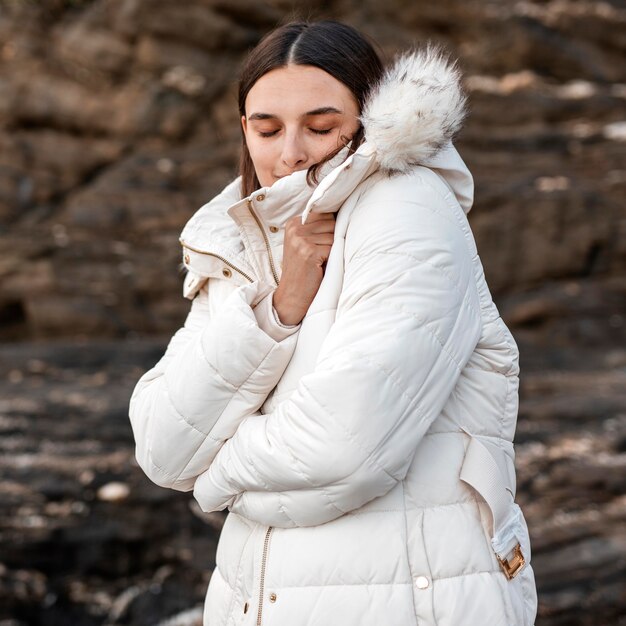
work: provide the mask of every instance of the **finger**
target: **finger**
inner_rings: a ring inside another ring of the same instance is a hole
[[[329,257],[331,249],[332,246],[319,245],[317,246],[316,246],[321,259],[325,262]]]
[[[309,244],[316,245],[327,245],[329,246],[333,244],[334,240],[334,235],[331,233],[320,233],[307,237],[306,240]]]
[[[298,215],[287,220],[285,226],[285,232],[299,233],[322,232],[330,232],[333,228],[334,230],[335,222],[334,218],[329,218],[317,219],[312,221],[310,220],[303,224],[302,224]],[[332,214],[323,214],[327,216]]]
[[[311,212],[307,217],[306,224],[307,224],[319,221],[327,221],[336,219],[334,213],[317,213]]]
[[[303,225],[301,228],[301,232],[308,235],[313,234],[333,232],[335,228],[335,220],[331,221],[321,221]]]

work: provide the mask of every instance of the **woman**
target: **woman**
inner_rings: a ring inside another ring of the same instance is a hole
[[[154,483],[192,493],[204,511],[228,510],[205,603],[204,624],[360,626],[459,625],[527,626],[534,623],[536,598],[527,528],[515,498],[513,438],[517,414],[518,350],[490,297],[467,219],[473,196],[472,177],[450,141],[465,115],[459,72],[434,48],[407,53],[384,73],[373,47],[354,29],[336,22],[290,23],[270,33],[251,53],[241,75],[239,102],[243,135],[241,175],[194,215],[182,232],[186,297],[194,300],[184,326],[174,335],[162,360],[137,383],[129,409],[141,466]]]

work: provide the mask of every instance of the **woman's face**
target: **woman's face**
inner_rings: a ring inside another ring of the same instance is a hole
[[[261,186],[270,186],[278,179],[299,170],[304,170],[317,163],[335,149],[346,144],[359,127],[357,101],[347,86],[319,68],[307,65],[288,65],[266,73],[250,89],[245,102],[245,115],[241,119],[247,146]]]

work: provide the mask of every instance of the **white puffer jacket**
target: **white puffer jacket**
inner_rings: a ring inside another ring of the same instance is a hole
[[[187,276],[184,294],[193,301],[186,323],[174,336],[160,362],[140,379],[131,398],[130,413],[140,466],[157,485],[192,492],[204,511],[228,510],[205,603],[205,626],[531,626],[535,621],[536,597],[527,526],[516,503],[513,440],[518,406],[518,349],[490,296],[466,215],[472,204],[474,183],[450,140],[464,114],[458,71],[430,49],[400,57],[370,98],[362,116],[367,141],[342,163],[346,151],[324,166],[318,187],[308,187],[301,171],[241,199],[238,178],[194,215],[181,234]],[[280,279],[283,227],[289,217],[311,212],[336,212],[335,238],[320,289],[301,325],[281,326],[272,307],[272,293]]]

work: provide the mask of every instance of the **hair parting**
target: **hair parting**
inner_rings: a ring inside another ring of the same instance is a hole
[[[239,81],[238,103],[240,116],[246,116],[245,104],[248,93],[255,83],[266,73],[290,64],[315,66],[325,71],[348,87],[356,99],[360,113],[370,91],[381,79],[383,72],[382,63],[373,43],[351,26],[331,20],[317,21],[293,21],[285,24],[268,33],[249,54],[243,66]],[[246,197],[260,187],[242,129],[242,146],[240,159],[241,189],[242,197]],[[363,128],[360,126],[352,137],[342,137],[343,144],[319,162],[310,167],[307,172],[307,184],[317,185],[320,167],[339,153],[346,145],[350,145],[348,153],[353,153],[364,140]]]

